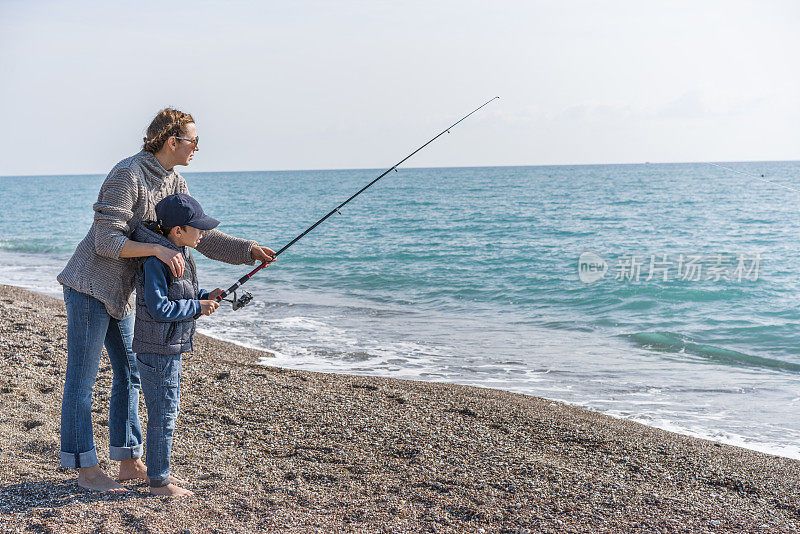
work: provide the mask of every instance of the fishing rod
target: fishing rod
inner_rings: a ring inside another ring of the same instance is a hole
[[[377,177],[346,200],[337,206],[275,253],[271,260],[264,261],[257,267],[243,276],[239,280],[214,299],[218,302],[224,301],[231,302],[233,310],[238,310],[251,301],[253,297],[250,293],[244,292],[241,297],[237,298],[236,293],[237,289],[245,283],[258,272],[270,264],[281,254],[335,213],[341,214],[340,209],[363,192],[392,171],[397,172],[397,168],[406,161],[444,134],[449,133],[451,129],[493,101],[501,97],[496,96],[475,109],[448,127]],[[232,293],[233,299],[224,298]]]
[[[737,173],[750,177],[754,178],[763,182],[778,186],[789,190],[795,192],[800,193],[800,190],[778,183],[770,181],[765,179],[765,175],[761,174],[760,176],[753,173],[735,169],[710,162],[704,162],[707,164],[718,168]]]

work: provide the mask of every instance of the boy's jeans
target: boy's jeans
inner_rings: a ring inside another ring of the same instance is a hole
[[[174,429],[179,410],[181,366],[181,354],[170,355],[139,353],[137,357],[137,364],[141,377],[141,382],[148,412],[146,451],[147,472],[151,487],[162,487],[169,484],[170,468],[170,459]]]
[[[105,344],[113,372],[109,417],[110,458],[116,461],[142,457],[142,437],[138,414],[140,380],[132,347],[134,318],[132,314],[121,320],[115,319],[108,314],[104,304],[97,299],[63,285],[68,322],[67,337],[68,357],[61,416],[61,466],[66,467],[90,467],[98,463],[94,444],[91,414],[92,395],[102,349]]]

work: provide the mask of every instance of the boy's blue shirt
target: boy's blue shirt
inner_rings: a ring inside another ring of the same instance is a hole
[[[143,271],[144,287],[144,297],[148,312],[154,319],[165,322],[182,321],[195,316],[201,312],[200,300],[207,299],[209,292],[202,289],[198,290],[198,299],[191,299],[169,300],[167,291],[168,285],[169,267],[156,257],[152,257],[145,261]]]

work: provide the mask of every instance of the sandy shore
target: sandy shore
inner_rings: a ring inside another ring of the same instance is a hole
[[[181,409],[173,452],[173,473],[193,481],[194,498],[179,500],[150,497],[145,486],[128,482],[131,493],[121,497],[86,492],[76,485],[76,471],[59,467],[59,415],[66,356],[66,321],[63,302],[8,286],[0,286],[0,532],[623,532],[800,532],[800,462],[674,434],[538,398],[500,391],[452,385],[294,371],[258,365],[261,353],[198,335],[195,352],[185,357]],[[108,460],[108,401],[112,371],[104,359],[95,389],[93,415],[95,441],[105,470],[116,477],[117,464]]]

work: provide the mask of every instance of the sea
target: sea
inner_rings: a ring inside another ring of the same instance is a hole
[[[451,168],[403,168],[386,176],[288,249],[243,287],[254,299],[236,312],[226,303],[216,314],[198,320],[200,333],[275,354],[263,363],[286,368],[474,385],[539,396],[664,429],[800,460],[800,162],[705,163]],[[192,193],[228,234],[251,239],[277,250],[381,173],[379,168],[350,170],[184,173]],[[60,297],[56,276],[92,224],[92,208],[104,175],[0,177],[0,282]],[[201,288],[228,287],[252,268],[222,264],[196,254]]]

